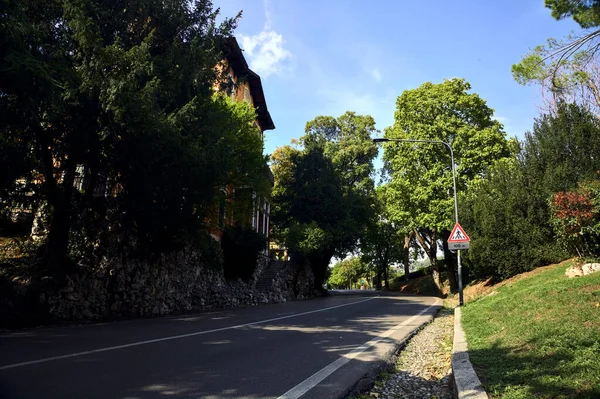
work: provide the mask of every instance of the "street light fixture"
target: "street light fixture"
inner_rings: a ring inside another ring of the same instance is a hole
[[[406,139],[382,138],[375,138],[371,141],[375,143],[394,142],[401,142],[424,143],[443,144],[450,151],[453,182],[454,205],[455,217],[455,223],[459,224],[458,211],[457,191],[456,178],[456,173],[453,149],[449,143],[439,140]],[[462,267],[461,262],[460,249],[457,250],[458,276],[459,300],[459,305],[463,306],[463,297],[462,274]]]

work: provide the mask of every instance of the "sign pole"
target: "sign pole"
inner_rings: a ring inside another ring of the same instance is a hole
[[[395,141],[396,142],[431,143],[438,144],[442,144],[446,146],[450,152],[451,158],[451,164],[453,183],[453,189],[455,221],[456,225],[460,227],[459,224],[458,205],[457,196],[456,169],[454,158],[454,153],[452,147],[449,143],[443,141],[437,140],[406,139],[381,138],[376,138],[372,140],[375,143]],[[467,240],[456,240],[463,244],[457,248],[455,247],[458,251],[457,262],[458,269],[459,301],[460,305],[463,306],[462,268],[460,256],[460,248],[468,249],[470,238],[469,240],[467,235]]]
[[[445,143],[448,148],[450,152],[451,157],[453,181],[453,187],[455,214],[455,223],[459,225],[458,210],[457,192],[456,177],[456,171],[454,157],[453,149],[449,144]],[[463,293],[462,276],[461,253],[460,248],[457,251],[457,268],[459,296],[459,306],[463,306]]]
[[[462,272],[461,257],[461,251],[459,248],[457,251],[457,270],[458,278],[459,298],[459,305],[461,306],[464,304],[463,297]]]

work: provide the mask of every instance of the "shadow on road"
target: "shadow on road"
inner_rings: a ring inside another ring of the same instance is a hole
[[[316,303],[326,306],[336,306],[355,300],[364,300],[363,294],[374,292],[363,291],[351,296],[335,296],[317,301],[304,301],[238,310],[91,326],[40,330],[0,335],[0,352],[9,355],[0,364],[44,358],[64,352],[55,350],[65,344],[71,354],[97,347],[110,347],[163,337],[191,334],[186,337],[140,345],[0,371],[0,397],[14,398],[61,397],[80,397],[98,398],[117,397],[125,399],[144,398],[274,398],[333,362],[397,325],[399,318],[414,315],[429,307],[430,303],[420,302],[419,298],[387,295],[375,298],[377,313],[370,307],[357,304],[316,312],[311,311]],[[368,347],[360,357],[350,361],[366,363],[374,370],[380,370],[383,364],[373,351],[375,347]],[[217,331],[193,336],[195,331],[206,330],[206,325]],[[256,320],[264,320],[259,324],[246,325]],[[305,311],[306,315],[290,316]]]

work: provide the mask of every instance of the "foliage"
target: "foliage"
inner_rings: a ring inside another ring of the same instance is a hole
[[[600,110],[600,91],[597,83],[600,76],[600,67],[598,63],[597,54],[599,47],[598,39],[600,34],[600,30],[585,31],[581,34],[571,34],[564,40],[558,40],[550,38],[545,46],[538,46],[528,54],[517,64],[513,65],[512,70],[515,80],[522,84],[540,84],[547,112],[554,112],[561,101],[572,102],[590,108],[597,114]],[[552,10],[552,16],[558,20],[570,17],[584,29],[597,28],[600,24],[600,3],[596,0],[583,1],[575,0],[545,0],[545,6]]]
[[[351,257],[338,262],[332,267],[330,276],[327,281],[328,286],[335,288],[347,288],[351,289],[357,287],[360,278],[370,282],[371,272],[368,264],[363,262],[359,257]]]
[[[583,28],[592,28],[600,25],[600,1],[596,0],[587,0],[583,1],[579,0],[545,0],[545,6],[552,10],[552,16],[558,20],[565,18],[571,17]]]
[[[360,246],[361,258],[364,262],[375,265],[375,269],[377,288],[381,290],[381,283],[383,280],[386,288],[389,288],[389,278],[388,273],[391,264],[403,261],[403,245],[405,228],[395,224],[389,220],[388,205],[390,198],[388,195],[388,186],[384,184],[377,187],[372,205],[373,209],[373,217],[365,226],[365,230],[360,241]]]
[[[450,79],[438,84],[426,83],[415,89],[406,91],[397,99],[394,126],[385,131],[385,137],[395,139],[433,140],[437,143],[389,143],[385,148],[384,156],[385,168],[391,176],[390,186],[390,220],[416,232],[421,245],[427,246],[426,251],[433,262],[435,283],[441,288],[436,261],[437,241],[441,232],[450,230],[454,223],[453,185],[451,154],[445,143],[452,147],[455,157],[458,192],[462,192],[471,184],[481,178],[485,170],[497,160],[509,155],[509,146],[501,124],[493,118],[493,111],[479,95],[467,92],[472,88],[464,79]]]
[[[386,132],[386,138],[434,140],[446,142],[452,146],[455,156],[458,190],[463,191],[470,182],[480,177],[484,170],[498,159],[509,155],[509,148],[501,124],[492,118],[493,112],[477,94],[469,93],[470,85],[462,79],[451,79],[439,84],[427,83],[414,90],[407,90],[397,99],[394,126]],[[385,149],[386,167],[391,175],[391,187],[405,194],[407,204],[401,203],[396,207],[412,213],[411,225],[415,227],[426,227],[437,230],[450,229],[454,225],[452,186],[452,173],[450,153],[444,145],[425,143],[410,144],[390,143]]]
[[[526,134],[518,158],[504,161],[492,167],[483,180],[471,186],[461,202],[464,210],[462,219],[469,227],[471,246],[465,257],[465,263],[473,274],[478,277],[491,276],[502,278],[546,264],[561,260],[576,253],[574,245],[569,250],[556,239],[550,202],[557,192],[569,192],[576,189],[580,183],[596,178],[598,168],[595,160],[600,156],[600,132],[597,118],[584,108],[573,104],[561,104],[557,109],[557,114],[544,114],[535,121],[533,131]]]
[[[22,198],[31,199],[35,207],[47,204],[49,222],[45,261],[48,268],[57,271],[63,267],[70,237],[79,237],[94,245],[118,235],[128,238],[127,243],[140,253],[170,250],[182,246],[203,229],[220,188],[229,184],[253,186],[261,193],[268,194],[268,177],[260,132],[254,127],[255,113],[247,104],[237,104],[213,93],[219,79],[215,66],[223,58],[221,53],[237,22],[237,18],[216,22],[218,12],[208,0],[194,2],[146,0],[107,2],[97,1],[23,1],[7,0],[0,5],[0,51],[0,146],[2,160],[11,163],[0,175],[0,203],[11,204]],[[21,186],[15,188],[16,176]]]
[[[264,236],[249,228],[238,225],[234,226],[228,226],[224,231],[222,240],[223,260],[223,266],[225,277],[229,279],[234,279],[239,278],[247,282],[252,276],[256,267],[259,254],[265,247],[265,240]]]
[[[461,197],[463,213],[462,220],[468,226],[471,240],[470,250],[465,252],[464,263],[472,277],[495,277],[500,279],[509,277],[518,273],[530,270],[534,267],[562,259],[565,255],[554,241],[552,229],[549,225],[546,201],[543,193],[537,192],[528,185],[521,166],[516,160],[510,158],[498,162],[486,173],[486,178],[470,188],[468,194]]]
[[[547,268],[532,276],[526,276],[495,288],[495,295],[487,295],[467,304],[462,311],[462,322],[469,344],[469,355],[477,373],[483,381],[486,392],[496,398],[513,399],[600,398],[600,364],[597,360],[600,355],[600,319],[598,315],[600,304],[599,280],[597,274],[568,279],[564,275],[566,267],[573,266],[572,261]]]
[[[598,256],[600,248],[600,182],[596,181],[594,182],[581,184],[578,190],[569,192],[559,192],[555,194],[551,201],[551,222],[559,239],[567,246],[571,253],[576,253],[581,257]]]
[[[271,157],[274,177],[272,219],[274,226],[274,235],[283,242],[289,250],[292,259],[309,262],[314,273],[316,287],[321,288],[330,259],[335,255],[343,257],[354,249],[366,223],[370,217],[370,204],[374,184],[372,179],[374,158],[377,150],[370,137],[375,130],[373,117],[347,112],[338,118],[320,116],[307,123],[304,136],[293,146],[285,146],[277,149]]]
[[[594,52],[585,48],[574,53],[568,52],[564,53],[569,44],[577,41],[578,37],[570,36],[564,40],[548,39],[546,46],[537,46],[518,63],[512,66],[512,73],[515,80],[522,85],[539,85],[541,90],[544,111],[554,113],[561,102],[574,103],[587,107],[597,114],[600,109],[600,88],[597,83],[600,76],[600,66]],[[557,52],[566,56],[556,57]]]
[[[546,199],[553,193],[559,191],[567,191],[576,187],[582,181],[597,178],[598,172],[597,160],[600,155],[600,120],[585,108],[574,104],[560,104],[556,114],[544,114],[535,120],[532,133],[526,133],[521,156],[528,180],[534,184],[540,195]]]

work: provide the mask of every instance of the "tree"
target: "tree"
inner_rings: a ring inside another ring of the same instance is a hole
[[[377,150],[371,139],[375,123],[372,117],[348,112],[338,118],[320,116],[307,123],[305,133],[295,147],[286,146],[276,150],[272,158],[272,168],[275,179],[272,214],[275,232],[289,249],[292,259],[308,261],[315,275],[315,287],[321,290],[330,259],[335,255],[342,258],[356,247],[364,225],[369,220],[370,204],[374,184],[372,179],[374,158]]]
[[[600,1],[596,0],[545,0],[545,6],[552,10],[552,16],[558,20],[565,18],[571,17],[583,28],[592,28],[600,25]]]
[[[584,107],[573,104],[560,103],[555,114],[545,114],[536,119],[532,133],[526,133],[523,145],[522,160],[526,175],[529,180],[539,194],[546,199],[553,193],[560,191],[568,191],[577,187],[580,182],[597,178],[599,170],[596,160],[600,157],[600,120]]]
[[[202,230],[214,200],[221,187],[231,183],[265,187],[268,183],[260,133],[253,125],[256,113],[246,105],[238,105],[213,93],[220,80],[215,66],[222,58],[221,50],[236,25],[237,18],[216,22],[218,10],[213,10],[210,0],[196,2],[145,0],[107,2],[97,1],[19,1],[9,0],[2,3],[1,20],[0,100],[2,149],[16,148],[31,155],[24,157],[26,168],[17,164],[7,177],[1,178],[3,201],[14,197],[10,182],[18,174],[33,191],[36,204],[48,203],[49,223],[44,260],[45,267],[56,272],[63,272],[73,226],[85,233],[87,246],[110,240],[133,246],[140,254],[177,248]]]
[[[333,287],[338,288],[346,287],[349,289],[353,289],[353,284],[357,283],[360,279],[364,279],[368,280],[370,276],[370,271],[367,265],[357,257],[351,257],[335,263],[331,270],[331,274],[327,282]]]
[[[597,57],[599,46],[600,30],[596,29],[600,24],[600,2],[596,0],[545,0],[545,6],[552,10],[552,16],[558,20],[570,17],[584,29],[594,29],[580,34],[572,34],[562,41],[550,37],[545,46],[538,46],[528,54],[517,64],[513,65],[512,70],[515,80],[523,85],[532,84],[540,84],[542,91],[543,99],[545,103],[545,111],[554,112],[559,102],[573,102],[589,107],[597,114],[600,110],[600,89],[597,82],[600,77],[600,67]]]
[[[593,236],[591,228],[580,216],[585,215],[581,208],[588,200],[588,191],[578,193],[581,183],[597,179],[598,173],[597,160],[600,155],[600,129],[598,118],[584,108],[573,104],[560,104],[555,114],[545,114],[536,119],[532,132],[527,132],[517,157],[501,162],[490,169],[485,178],[470,187],[463,199],[464,214],[461,219],[470,226],[471,247],[464,261],[477,276],[503,278],[563,259],[569,254],[565,249],[571,250],[571,254],[589,253]],[[566,227],[582,224],[573,232]],[[561,241],[566,242],[568,247],[561,246]],[[591,237],[579,235],[583,232]],[[586,186],[593,193],[592,186]],[[573,224],[573,214],[577,223]],[[574,238],[582,238],[581,242]]]
[[[407,234],[410,238],[410,233],[403,230],[402,226],[395,225],[389,220],[389,216],[387,212],[387,201],[390,198],[386,195],[387,185],[379,185],[375,191],[375,200],[373,203],[373,218],[366,226],[364,234],[360,241],[360,245],[361,259],[367,263],[375,265],[375,274],[376,288],[381,289],[383,280],[386,289],[389,289],[389,280],[388,271],[391,264],[404,261],[405,272],[405,276],[408,276],[409,257],[408,256],[410,246],[402,246]]]
[[[455,156],[458,191],[463,191],[473,182],[481,178],[487,168],[498,160],[509,155],[509,145],[500,123],[493,118],[493,111],[476,93],[468,93],[472,86],[463,79],[450,79],[438,84],[426,83],[415,89],[406,91],[397,99],[394,125],[385,132],[386,138],[436,140],[448,143],[452,146]],[[412,229],[431,261],[434,281],[441,293],[440,271],[437,262],[438,239],[447,237],[454,222],[454,208],[452,186],[452,171],[450,153],[444,145],[435,143],[394,143],[386,145],[384,155],[385,168],[390,176],[390,194],[393,200],[389,201],[391,220]],[[448,273],[454,277],[454,267]],[[448,260],[447,266],[453,266]]]
[[[464,263],[472,277],[503,279],[530,270],[535,267],[562,259],[563,253],[554,239],[552,230],[548,222],[547,197],[531,186],[520,163],[514,158],[508,158],[500,161],[489,169],[485,178],[474,184],[461,196],[462,204],[462,220],[469,228],[471,243],[470,250],[465,252]]]
[[[559,239],[571,254],[576,254],[581,257],[586,256],[597,256],[600,250],[600,182],[596,180],[591,182],[583,182],[575,191],[565,192],[559,192],[554,195],[551,202],[551,223]]]

